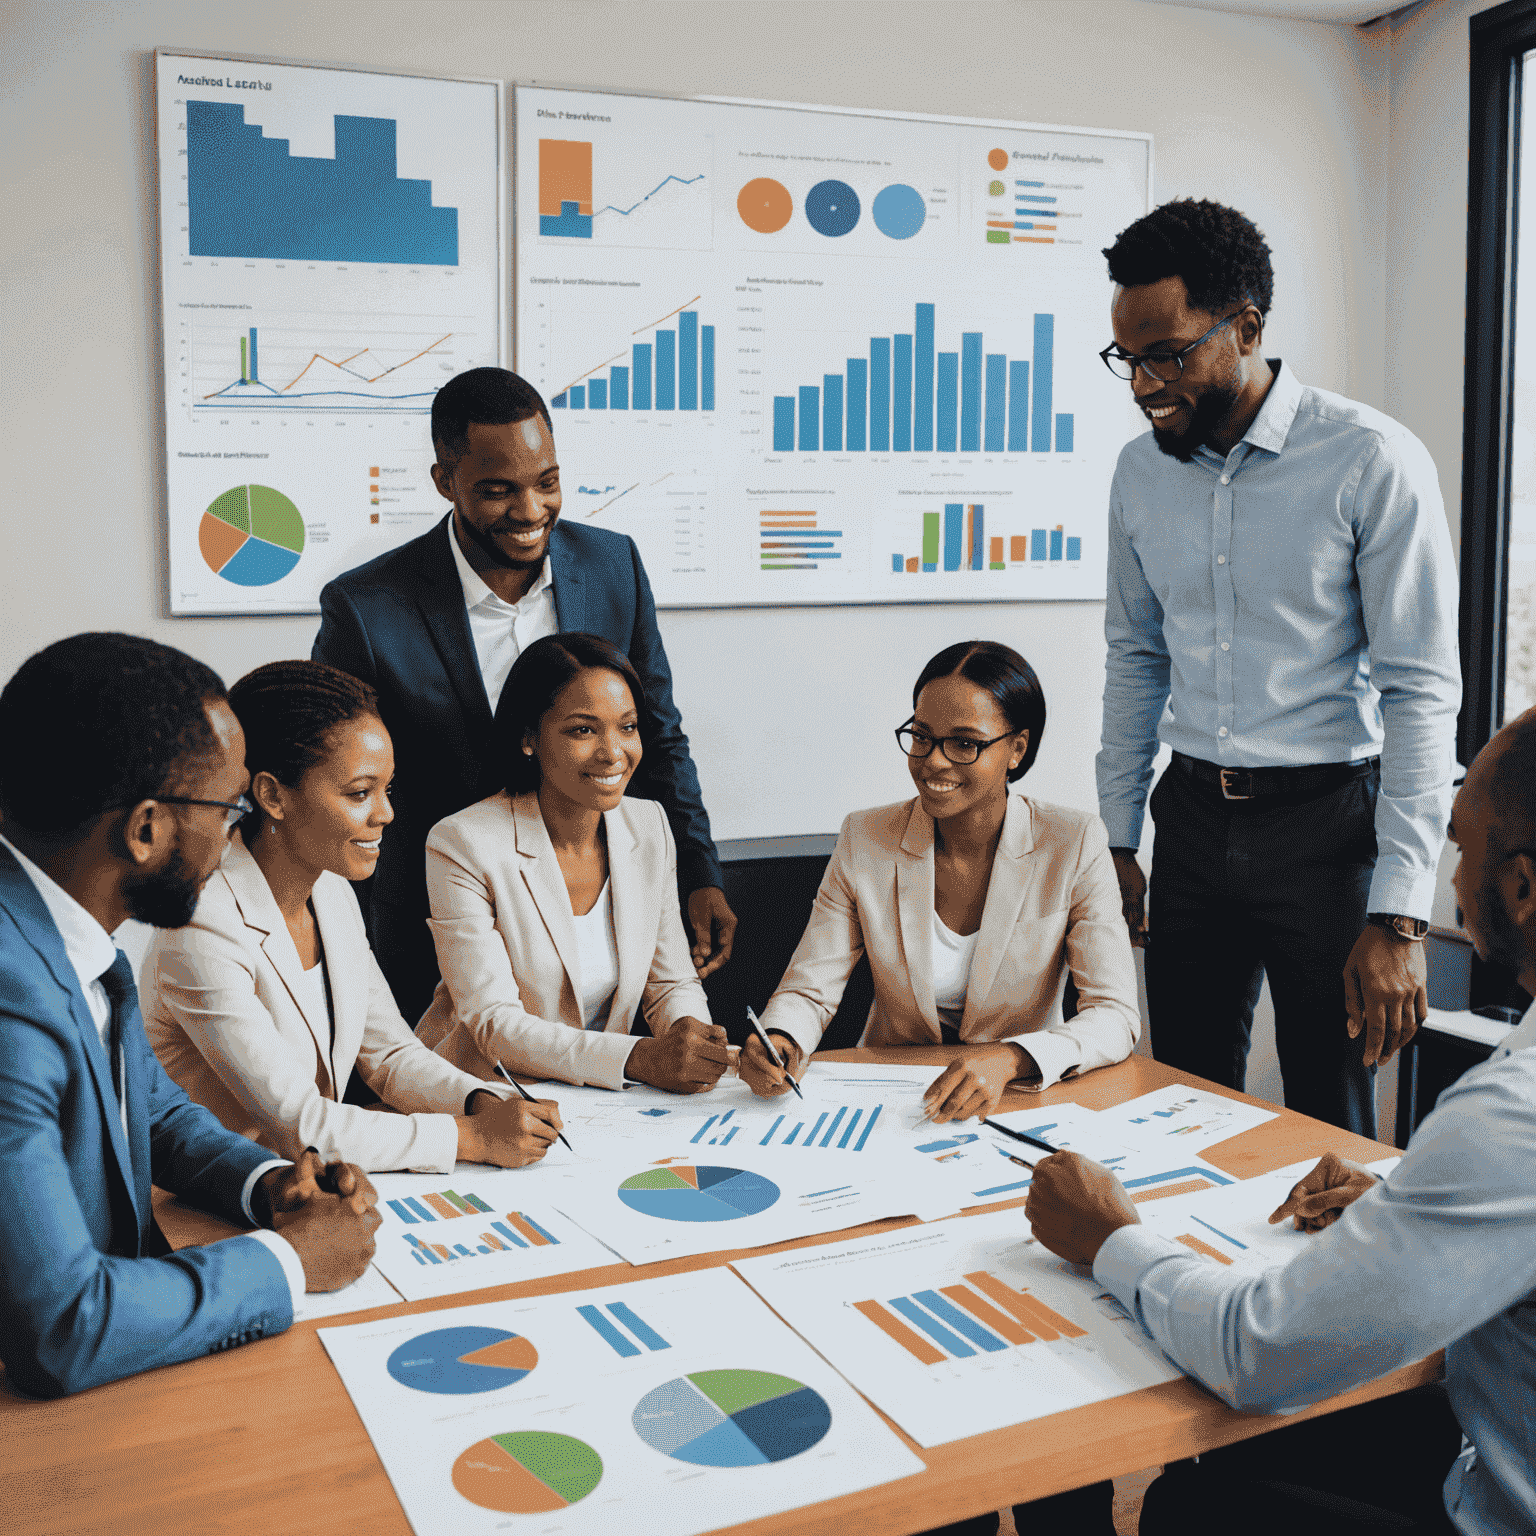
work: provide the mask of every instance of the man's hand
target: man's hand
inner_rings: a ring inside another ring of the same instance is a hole
[[[757,1096],[775,1097],[791,1092],[791,1080],[800,1078],[804,1059],[798,1043],[778,1031],[771,1031],[776,1047],[786,1063],[783,1068],[774,1064],[755,1032],[750,1035],[741,1051],[738,1064],[739,1075]]]
[[[278,1217],[296,1211],[322,1194],[339,1196],[348,1201],[355,1213],[360,1215],[377,1204],[377,1192],[365,1173],[358,1166],[339,1161],[326,1165],[317,1149],[307,1148],[296,1164],[287,1167],[270,1170],[258,1181],[251,1194],[251,1209],[258,1226],[274,1228]]]
[[[1147,884],[1145,876],[1134,854],[1125,850],[1112,849],[1111,854],[1122,897],[1122,913],[1126,922],[1132,946],[1143,948],[1148,946],[1150,935],[1146,920],[1146,904]]]
[[[720,887],[704,887],[691,892],[687,902],[688,919],[694,935],[691,957],[700,981],[726,964],[731,954],[737,920]]]
[[[641,1038],[636,1041],[625,1068],[628,1076],[673,1093],[698,1093],[712,1088],[726,1069],[730,1059],[725,1029],[691,1017],[684,1017],[675,1021],[660,1039]]]
[[[505,1168],[523,1167],[542,1159],[563,1127],[556,1100],[503,1099],[494,1094],[478,1092],[470,1096],[469,1115],[455,1118],[459,1133],[458,1156],[461,1160],[482,1162]]]
[[[301,1258],[308,1292],[334,1291],[354,1282],[362,1273],[375,1254],[374,1233],[382,1221],[372,1203],[358,1211],[354,1199],[320,1192],[296,1210],[278,1217],[276,1229]]]
[[[1009,1084],[1017,1078],[1030,1075],[1036,1070],[1034,1061],[1025,1048],[1012,1042],[999,1042],[970,1048],[965,1055],[956,1057],[924,1092],[924,1100],[929,1120],[934,1124],[974,1117],[979,1120],[993,1114]]]
[[[1106,1167],[1075,1152],[1062,1150],[1036,1164],[1025,1210],[1035,1237],[1057,1255],[1074,1263],[1092,1265],[1102,1244],[1116,1229],[1141,1222],[1138,1212],[1117,1178]]]
[[[1349,1038],[1356,1039],[1365,1029],[1364,1065],[1369,1066],[1388,1062],[1397,1050],[1409,1042],[1428,1015],[1427,972],[1423,943],[1406,941],[1372,924],[1366,924],[1350,953],[1343,972]]]
[[[1302,1180],[1293,1186],[1286,1199],[1267,1219],[1272,1225],[1292,1216],[1296,1229],[1312,1232],[1320,1231],[1335,1222],[1346,1207],[1379,1182],[1361,1165],[1328,1152]]]

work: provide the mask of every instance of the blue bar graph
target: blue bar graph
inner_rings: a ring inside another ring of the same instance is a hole
[[[258,365],[258,327],[250,327],[249,332],[249,381],[253,383],[259,382]]]
[[[987,453],[1005,452],[1006,393],[1008,370],[1008,360],[1004,354],[987,354],[985,380],[985,425],[984,448]]]
[[[934,449],[933,415],[934,403],[935,329],[935,306],[930,303],[918,303],[916,307],[913,376],[913,452],[928,452]]]
[[[865,451],[867,442],[866,423],[869,363],[865,359],[849,358],[846,363],[846,415],[845,448],[850,451]]]
[[[868,438],[869,450],[873,452],[885,452],[890,450],[891,372],[891,343],[889,338],[872,338],[870,346],[869,379],[869,423]]]
[[[526,1248],[530,1245],[524,1239],[519,1236],[506,1224],[500,1221],[491,1223],[492,1229],[504,1240],[517,1247]]]
[[[701,410],[715,410],[715,326],[705,324],[700,330],[701,355],[700,372],[700,400]]]
[[[678,349],[678,408],[684,410],[698,410],[698,316],[696,311],[685,311],[678,315],[677,345]]]
[[[625,410],[629,409],[630,379],[629,367],[615,366],[610,368],[610,408],[617,410]]]
[[[571,409],[586,409],[586,386],[572,386],[568,391]]]
[[[960,452],[981,452],[982,384],[983,380],[982,345],[983,338],[981,332],[967,332],[962,334],[962,348],[960,360]]]
[[[943,570],[948,571],[960,570],[962,560],[963,504],[945,505],[943,536]]]
[[[959,353],[942,352],[937,355],[936,380],[936,420],[934,445],[938,452],[955,453],[957,446],[957,431],[959,368]]]
[[[892,451],[907,452],[912,448],[913,397],[913,339],[911,335],[897,334],[894,338],[892,408]]]
[[[828,1147],[846,1114],[848,1106],[840,1106],[836,1112],[823,1138],[819,1144],[823,1148]]]
[[[1081,538],[1076,536],[1069,536],[1066,541],[1068,561],[1077,561],[1081,559]]]
[[[1072,413],[1056,413],[1056,424],[1055,451],[1060,453],[1073,451],[1074,425],[1074,418]]]
[[[775,396],[773,404],[773,451],[778,452],[793,452],[795,447],[795,398],[791,396]]]
[[[608,1304],[608,1309],[649,1351],[659,1351],[669,1349],[671,1345],[635,1313],[627,1304],[621,1302]]]
[[[1012,361],[1009,366],[1008,452],[1026,452],[1028,448],[1028,418],[1030,365],[1028,361]]]
[[[1034,561],[1043,561],[1047,559],[1047,534],[1045,529],[1034,529],[1031,534],[1031,549],[1030,558]]]
[[[655,408],[659,410],[673,410],[677,408],[676,399],[677,365],[677,333],[671,330],[656,331],[655,371]]]
[[[911,1322],[917,1325],[947,1352],[959,1358],[968,1358],[976,1355],[976,1350],[946,1328],[908,1297],[891,1298],[889,1304]]]
[[[801,386],[799,390],[799,424],[798,447],[800,451],[817,451],[819,447],[819,420],[820,390],[815,386]]]
[[[1063,530],[1058,528],[1050,531],[1050,553],[1049,557],[1051,561],[1059,561],[1063,559]]]
[[[606,380],[594,378],[588,381],[588,409],[606,409],[608,404],[607,393],[608,385]]]
[[[969,563],[972,570],[980,571],[986,568],[984,530],[984,507],[979,504],[970,506],[971,530],[971,542],[969,554]]]
[[[780,1134],[788,1119],[787,1113],[778,1115],[757,1144],[761,1146],[777,1145],[781,1147],[799,1146],[807,1150],[862,1151],[883,1106],[878,1104],[866,1110],[865,1106],[843,1105],[821,1112],[804,1138],[805,1122],[799,1119],[786,1134]]]
[[[1038,314],[1034,318],[1034,377],[1032,407],[1031,450],[1037,453],[1050,451],[1052,438],[1052,396],[1053,372],[1054,315]]]
[[[633,409],[638,410],[649,410],[652,406],[652,345],[648,343],[634,343],[632,349]]]
[[[912,1298],[988,1353],[1007,1350],[1008,1345],[965,1312],[933,1289],[914,1292]]]
[[[609,1345],[620,1357],[631,1358],[641,1355],[641,1349],[617,1329],[596,1305],[583,1305],[576,1308],[578,1313]]]
[[[286,138],[268,138],[260,125],[246,123],[243,103],[186,101],[188,234],[190,256],[348,263],[458,266],[457,208],[432,206],[432,182],[398,177],[395,118],[334,115],[334,157],[292,155]]]
[[[823,376],[822,414],[823,418],[822,437],[822,447],[824,451],[841,451],[843,447],[843,379],[841,375],[828,374]]]

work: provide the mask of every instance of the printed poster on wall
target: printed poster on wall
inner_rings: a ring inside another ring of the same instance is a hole
[[[157,136],[165,374],[169,595],[172,614],[313,613],[328,579],[427,530],[447,509],[431,484],[430,405],[437,388],[456,372],[503,360],[501,85],[494,82],[434,78],[157,53]]]

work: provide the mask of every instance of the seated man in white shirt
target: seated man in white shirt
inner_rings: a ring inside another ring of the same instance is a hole
[[[360,1170],[306,1152],[295,1166],[226,1128],[167,1079],[145,1037],[132,968],[110,935],[130,916],[162,928],[186,924],[239,816],[250,810],[242,733],[217,676],[181,652],[129,635],[89,634],[56,643],[25,662],[0,695],[0,1184],[0,1357],[15,1388],[49,1398],[284,1331],[303,1292],[339,1289],[359,1277],[373,1255],[376,1194]],[[151,1214],[152,1184],[234,1223],[276,1227],[173,1253]]]
[[[1149,1491],[1141,1532],[1204,1531],[1240,1521],[1247,1535],[1303,1529],[1311,1536],[1373,1529],[1497,1536],[1536,1531],[1536,1016],[1535,1006],[1492,1056],[1445,1092],[1394,1170],[1380,1183],[1325,1158],[1276,1213],[1310,1224],[1330,1208],[1348,1208],[1289,1263],[1255,1276],[1211,1265],[1175,1242],[1147,1233],[1117,1180],[1102,1166],[1067,1151],[1039,1163],[1026,1210],[1036,1237],[1054,1252],[1093,1271],[1177,1364],[1237,1409],[1277,1413],[1327,1398],[1445,1347],[1446,1391],[1464,1440],[1457,1456],[1455,1431],[1428,1391],[1299,1424],[1174,1468]],[[1536,994],[1536,709],[1505,727],[1477,757],[1455,802],[1449,835],[1462,851],[1455,881],[1463,922],[1481,957],[1511,966],[1525,991]],[[1444,1477],[1441,1501],[1422,1491]]]

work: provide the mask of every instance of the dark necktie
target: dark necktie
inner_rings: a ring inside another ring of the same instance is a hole
[[[125,953],[118,949],[115,963],[99,978],[111,1004],[111,1017],[107,1044],[114,1091],[121,1104],[123,1094],[122,1072],[123,1044],[125,1033],[131,1022],[139,1017],[138,994],[130,962]]]

